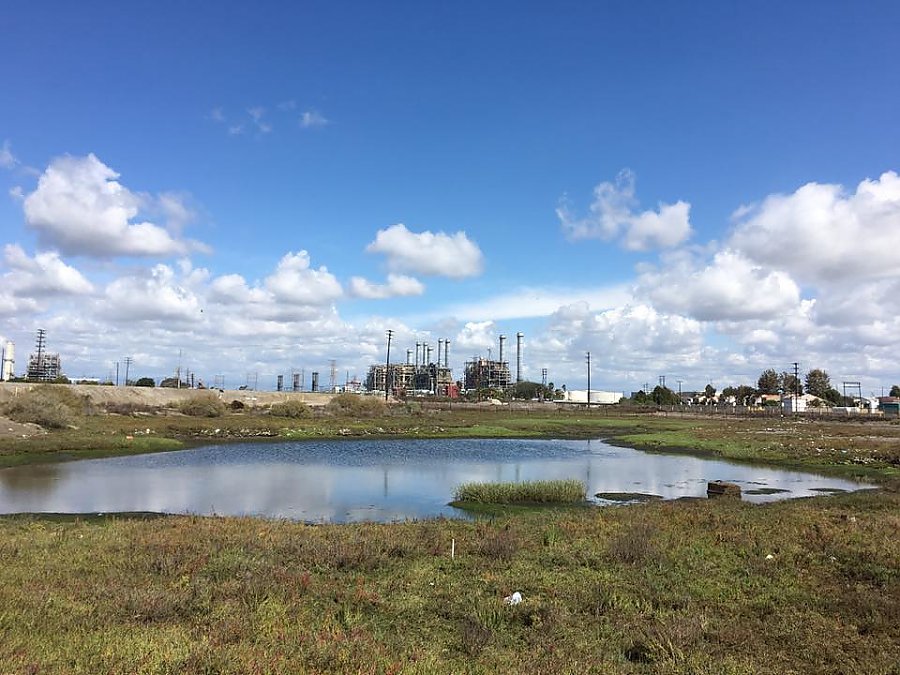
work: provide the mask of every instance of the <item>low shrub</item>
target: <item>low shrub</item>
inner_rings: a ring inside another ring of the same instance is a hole
[[[586,489],[581,481],[574,479],[561,480],[530,481],[522,482],[465,483],[456,488],[455,501],[491,504],[564,503],[580,503],[586,500]]]
[[[638,522],[631,526],[624,529],[609,541],[607,552],[609,557],[618,562],[633,565],[637,565],[654,561],[659,557],[659,549],[657,544],[658,534],[654,527],[645,523]]]
[[[202,393],[194,396],[181,402],[178,407],[181,412],[187,415],[197,417],[218,417],[223,415],[226,410],[226,406],[215,394],[209,393]]]
[[[93,413],[93,408],[87,396],[77,394],[67,387],[50,385],[46,385],[21,393],[3,406],[2,411],[8,418],[21,423],[34,423],[46,428],[65,428],[73,423],[76,417]]]
[[[311,415],[310,407],[301,401],[293,399],[289,399],[272,405],[269,411],[270,415],[278,417],[293,418],[305,418]]]
[[[383,401],[380,397],[346,393],[337,395],[328,403],[327,408],[332,413],[357,417],[372,417],[383,413],[385,406]]]

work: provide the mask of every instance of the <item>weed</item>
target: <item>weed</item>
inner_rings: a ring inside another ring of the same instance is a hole
[[[476,549],[478,553],[488,558],[506,561],[510,560],[516,553],[519,548],[519,543],[515,535],[510,530],[491,527],[484,534],[478,544]]]
[[[656,542],[656,528],[646,523],[640,522],[623,530],[610,541],[607,552],[613,560],[632,565],[644,564],[656,560],[660,554]]]

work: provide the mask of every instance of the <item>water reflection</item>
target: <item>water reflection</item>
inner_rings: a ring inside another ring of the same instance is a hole
[[[578,478],[587,485],[589,496],[599,492],[644,492],[670,499],[687,496],[705,496],[706,481],[719,479],[739,483],[746,489],[763,486],[789,492],[744,496],[755,502],[818,494],[822,488],[859,489],[859,483],[802,473],[685,456],[647,454],[592,441],[471,440],[402,440],[269,443],[211,446],[178,452],[0,469],[0,512],[91,512],[138,511],[265,516],[319,522],[386,521],[439,516],[459,516],[459,512],[447,505],[460,482]]]
[[[3,488],[4,492],[8,490],[13,493],[48,492],[52,490],[60,475],[60,464],[55,464],[31,465],[27,471],[0,471],[0,484]]]

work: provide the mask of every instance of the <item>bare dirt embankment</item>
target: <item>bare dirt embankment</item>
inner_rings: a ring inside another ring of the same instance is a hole
[[[46,432],[43,428],[36,424],[30,423],[20,423],[9,419],[5,417],[0,416],[0,439],[7,438],[25,438],[40,434],[45,434]]]
[[[237,400],[248,407],[265,406],[289,400],[298,400],[310,406],[324,406],[333,398],[333,394],[301,392],[266,392],[242,390],[215,390],[177,389],[124,386],[118,387],[94,385],[43,385],[28,383],[5,383],[0,383],[0,404],[36,387],[45,386],[64,387],[80,395],[87,396],[93,404],[102,407],[127,404],[140,406],[165,407],[175,406],[188,399],[202,393],[213,393],[227,404]]]

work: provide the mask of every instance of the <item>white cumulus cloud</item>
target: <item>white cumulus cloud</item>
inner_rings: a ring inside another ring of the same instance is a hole
[[[389,274],[385,284],[376,284],[362,277],[355,276],[350,279],[349,286],[350,295],[361,298],[370,299],[384,299],[394,297],[416,296],[424,294],[425,286],[420,281],[413,277],[396,274]]]
[[[322,305],[329,304],[343,295],[343,291],[339,282],[324,266],[314,269],[310,267],[310,257],[306,250],[288,253],[280,260],[274,273],[265,280],[265,286],[273,295],[276,301],[292,304],[305,305]]]
[[[164,264],[158,264],[148,272],[117,278],[106,287],[104,309],[113,321],[165,321],[179,323],[199,323],[202,319],[202,305],[199,296],[177,277],[174,269]]]
[[[629,250],[640,251],[677,246],[686,240],[692,232],[689,218],[690,204],[681,200],[673,204],[660,204],[658,210],[635,211],[638,203],[635,197],[635,176],[630,170],[622,170],[614,182],[603,182],[594,187],[594,200],[590,206],[588,216],[580,217],[573,213],[564,198],[556,211],[563,230],[570,240],[591,239],[613,240],[621,236],[621,245]]]
[[[735,214],[736,225],[729,242],[730,246],[758,263],[786,270],[802,281],[824,283],[888,277],[898,275],[897,253],[900,249],[900,176],[890,170],[875,180],[862,180],[854,193],[847,193],[840,185],[809,183],[790,194],[770,195],[757,206],[740,208]]]
[[[456,279],[480,275],[483,268],[483,255],[477,244],[468,238],[465,232],[459,231],[453,234],[426,231],[415,233],[409,230],[402,224],[396,224],[377,232],[375,240],[368,245],[366,251],[373,253],[381,253],[387,257],[388,265],[393,271],[417,273],[432,276],[443,276]]]
[[[151,222],[135,220],[146,205],[147,198],[132,192],[117,181],[120,175],[91,154],[85,157],[64,156],[54,159],[40,177],[37,188],[25,198],[23,205],[27,224],[36,231],[42,244],[67,254],[102,257],[115,256],[161,256],[182,255],[191,250],[205,250],[205,246],[200,243],[177,238],[166,229]],[[174,206],[174,197],[170,195],[163,201],[163,208],[170,213]]]
[[[9,272],[3,276],[3,285],[14,295],[21,297],[42,297],[62,295],[81,295],[93,292],[93,285],[76,269],[64,263],[56,252],[39,252],[33,257],[29,257],[20,246],[11,244],[4,247],[4,260]]]
[[[717,252],[710,264],[696,267],[687,259],[658,271],[645,272],[639,279],[639,291],[651,300],[654,306],[666,312],[689,316],[704,321],[766,319],[775,317],[800,304],[800,290],[791,277],[784,272],[770,269],[754,263],[736,251],[726,249]]]

